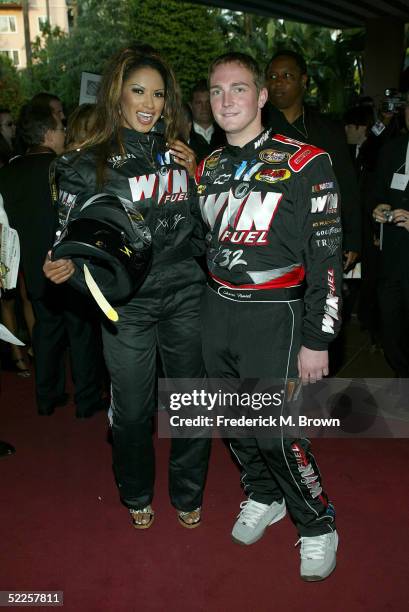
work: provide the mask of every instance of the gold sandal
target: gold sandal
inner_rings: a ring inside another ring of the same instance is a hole
[[[154,520],[154,512],[150,504],[144,508],[137,510],[133,509],[129,509],[134,527],[137,529],[148,529],[152,524]]]
[[[180,524],[184,527],[188,529],[192,529],[200,526],[201,522],[201,507],[199,507],[194,510],[190,511],[177,511],[178,515],[178,520]]]

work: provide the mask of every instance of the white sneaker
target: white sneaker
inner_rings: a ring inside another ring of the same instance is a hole
[[[302,579],[306,581],[319,581],[328,577],[334,570],[336,566],[336,553],[339,539],[336,531],[317,536],[307,537],[301,537],[298,541],[296,545],[301,541],[301,548],[300,552],[301,560],[300,574]]]
[[[232,540],[238,543],[248,545],[252,544],[259,540],[263,535],[267,526],[271,525],[285,517],[286,509],[284,498],[282,503],[274,502],[270,505],[257,502],[251,499],[247,499],[240,504],[241,511],[235,524],[232,531]]]

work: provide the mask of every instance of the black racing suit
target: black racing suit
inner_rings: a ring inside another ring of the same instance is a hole
[[[154,454],[152,438],[152,418],[155,407],[157,349],[160,354],[165,377],[200,378],[204,375],[200,334],[199,307],[205,281],[204,273],[194,258],[200,248],[200,231],[196,234],[197,222],[192,214],[188,175],[182,167],[174,163],[161,135],[157,133],[143,134],[124,128],[122,134],[126,154],[111,154],[106,161],[103,187],[98,187],[96,177],[96,150],[91,149],[67,154],[59,159],[56,174],[59,191],[60,224],[74,217],[78,205],[97,192],[112,193],[133,202],[142,213],[152,233],[153,245],[153,265],[141,288],[126,305],[118,307],[119,320],[117,324],[103,323],[104,355],[111,378],[113,421],[113,464],[121,499],[127,507],[137,509],[145,507],[152,502],[154,479]],[[171,448],[169,483],[171,500],[175,507],[183,511],[190,511],[201,505],[209,451],[209,440],[174,439]]]
[[[199,166],[197,176],[200,210],[209,232],[208,263],[210,275],[202,313],[204,356],[209,377],[265,378],[286,380],[297,377],[297,356],[301,345],[314,350],[325,350],[336,334],[340,324],[339,307],[342,276],[340,205],[336,182],[328,156],[320,149],[277,135],[273,137],[267,130],[242,148],[230,146],[217,150]],[[264,438],[233,439],[231,445],[243,468],[243,481],[246,493],[256,501],[267,504],[284,499],[302,536],[319,535],[334,529],[334,510],[320,484],[320,475],[306,439]]]

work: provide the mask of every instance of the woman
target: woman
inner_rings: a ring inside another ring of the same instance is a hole
[[[178,128],[176,119],[180,105],[177,86],[172,72],[157,54],[125,49],[115,57],[103,78],[95,116],[95,123],[82,151],[68,153],[60,159],[56,170],[60,193],[60,219],[63,224],[69,214],[72,219],[78,205],[97,192],[113,193],[133,202],[143,214],[153,236],[153,265],[143,285],[127,304],[118,308],[119,321],[114,330],[107,325],[103,326],[104,353],[112,384],[113,436],[113,464],[122,502],[129,508],[134,526],[140,530],[150,527],[154,518],[152,506],[154,475],[154,457],[152,439],[152,416],[155,408],[156,352],[160,355],[166,377],[202,378],[204,374],[199,327],[199,304],[205,277],[192,255],[198,253],[195,241],[195,222],[190,209],[187,170],[194,171],[193,155],[190,149],[175,139]],[[182,525],[191,528],[199,525],[204,482],[206,475],[210,441],[203,439],[172,439],[169,478],[170,497]],[[44,268],[47,277],[58,284],[68,280],[75,271],[71,260],[47,261]],[[166,141],[171,143],[180,165],[176,165],[161,133],[164,124]]]
[[[85,103],[77,107],[68,118],[66,138],[66,150],[69,151],[76,149],[81,148],[83,142],[87,140],[88,135],[92,132],[92,128],[95,112],[95,104]]]

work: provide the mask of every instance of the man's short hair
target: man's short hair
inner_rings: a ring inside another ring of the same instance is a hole
[[[237,63],[245,67],[252,73],[254,82],[258,92],[264,87],[264,77],[263,73],[255,59],[250,55],[239,52],[230,52],[221,55],[214,59],[210,65],[208,75],[208,80],[209,86],[211,76],[217,66],[229,63]]]
[[[208,85],[206,79],[200,79],[200,80],[196,82],[191,91],[191,98],[189,99],[193,100],[193,97],[195,93],[200,93],[209,91]]]
[[[301,54],[292,50],[288,49],[281,49],[275,53],[271,58],[267,65],[266,70],[266,74],[272,62],[276,59],[280,57],[289,57],[293,59],[297,65],[300,70],[302,75],[307,74],[307,65],[305,60]]]
[[[49,107],[41,107],[31,104],[27,104],[22,108],[19,119],[19,127],[24,140],[28,146],[37,146],[43,144],[47,130],[56,130],[58,126],[58,123]]]

